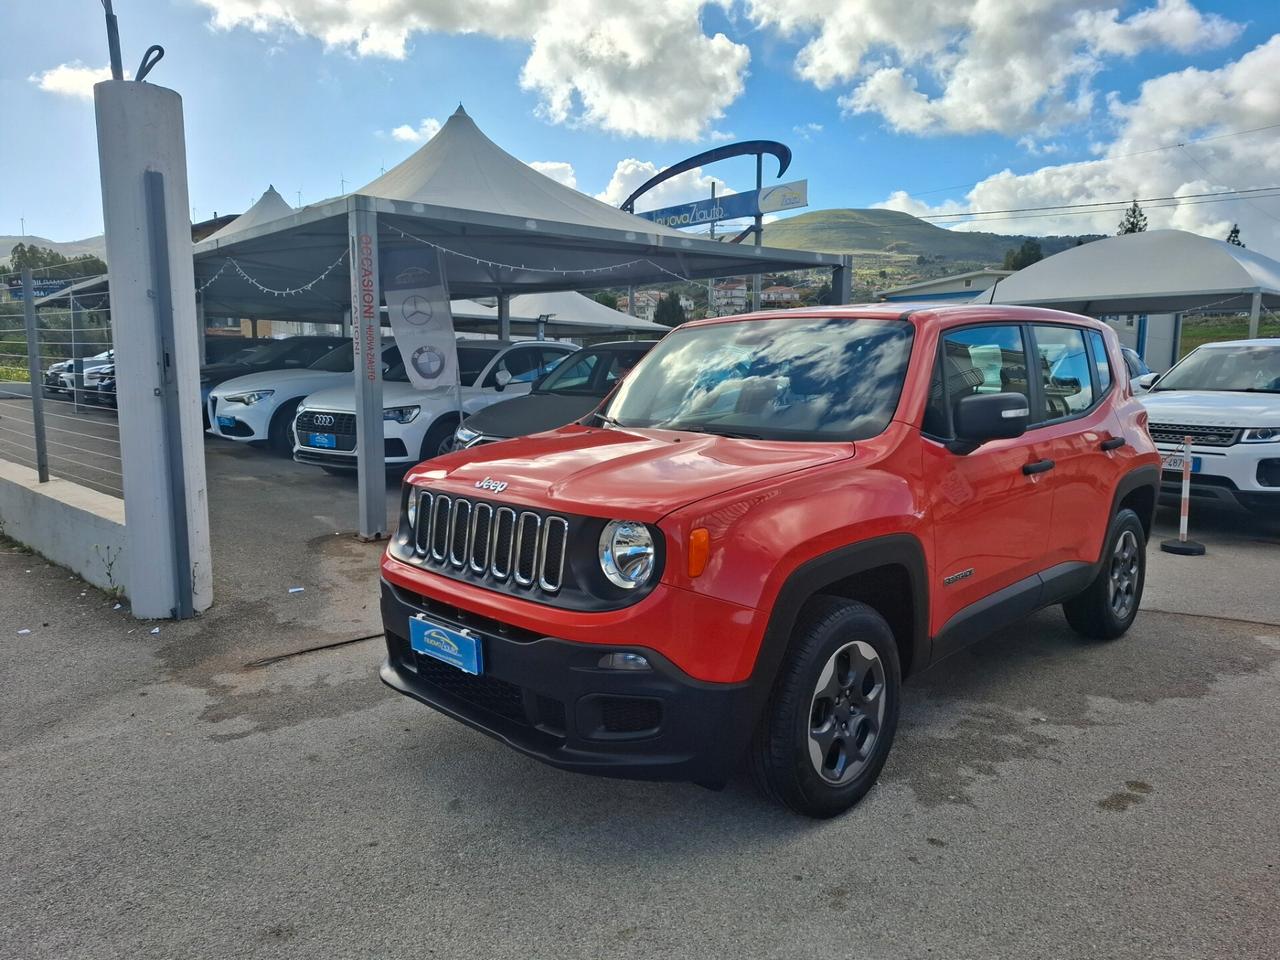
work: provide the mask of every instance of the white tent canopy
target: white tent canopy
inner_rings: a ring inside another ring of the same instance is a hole
[[[269,185],[267,189],[251,207],[235,219],[205,239],[210,240],[225,241],[242,231],[276,220],[293,213],[294,210],[275,189],[273,185]]]
[[[671,330],[667,326],[627,315],[576,292],[560,291],[514,296],[510,303],[510,318],[513,326],[535,324],[543,317],[549,317],[546,325],[549,336],[574,336],[591,331],[633,333],[661,337]],[[469,319],[488,320],[488,331],[496,329],[498,311],[496,301],[454,301],[451,306],[456,320]]]
[[[1280,262],[1244,248],[1184,231],[1158,230],[1106,238],[1069,249],[1024,268],[978,296],[975,301],[1046,306],[1095,316],[1132,313],[1173,313],[1210,309],[1221,312],[1247,311],[1256,318],[1259,308],[1280,308]]]

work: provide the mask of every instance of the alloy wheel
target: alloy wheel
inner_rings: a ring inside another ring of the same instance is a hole
[[[1108,597],[1111,609],[1116,618],[1123,621],[1130,615],[1137,600],[1140,559],[1140,551],[1136,536],[1132,530],[1125,530],[1117,540],[1111,557],[1108,587]]]
[[[883,725],[886,703],[885,669],[880,657],[870,645],[862,641],[851,641],[834,652],[821,670],[811,701],[808,724],[808,749],[811,762],[816,772],[827,782],[838,785],[849,782],[866,766],[873,753]]]

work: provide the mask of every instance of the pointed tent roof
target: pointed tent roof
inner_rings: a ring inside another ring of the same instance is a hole
[[[513,296],[510,303],[510,315],[513,323],[536,323],[539,317],[549,315],[548,328],[557,332],[551,335],[574,336],[585,330],[629,332],[661,337],[671,330],[667,326],[628,315],[575,291],[540,292]],[[453,307],[455,317],[480,318],[497,321],[497,307],[493,302],[467,301],[463,304],[455,301]]]
[[[635,232],[638,220],[630,214],[569,187],[537,171],[505,151],[484,135],[461,106],[429,141],[402,162],[355,192],[366,196],[563,223],[572,223]],[[646,233],[683,236],[674,230],[647,222],[642,225]]]
[[[293,213],[293,209],[275,189],[273,185],[269,185],[267,189],[251,207],[233,221],[204,240],[226,240],[232,235],[256,226],[276,220]]]
[[[1040,261],[998,282],[994,288],[977,295],[976,302],[1038,305],[1091,314],[1183,312],[1212,306],[1223,310],[1248,309],[1253,292],[1260,292],[1266,306],[1280,305],[1280,262],[1248,249],[1180,230],[1156,230],[1102,239],[1071,248]]]

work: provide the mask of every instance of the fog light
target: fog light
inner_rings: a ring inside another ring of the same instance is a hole
[[[1280,458],[1269,458],[1258,461],[1257,470],[1257,481],[1261,486],[1272,487],[1280,487]]]
[[[645,656],[630,652],[614,652],[601,657],[598,665],[601,669],[639,671],[651,670],[649,662]]]

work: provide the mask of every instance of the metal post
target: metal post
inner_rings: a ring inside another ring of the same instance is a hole
[[[182,430],[179,413],[178,384],[174,359],[176,352],[164,189],[164,174],[155,170],[147,170],[143,175],[153,280],[152,297],[155,308],[157,341],[160,345],[159,386],[157,393],[160,399],[166,443],[170,514],[173,532],[173,564],[176,592],[175,619],[188,619],[194,616],[194,586],[191,574],[191,556],[187,509],[186,474],[183,459]]]
[[[707,307],[706,316],[714,316],[714,290],[715,278],[712,277],[707,279]],[[711,183],[711,197],[713,211],[715,207],[716,189],[716,183],[714,178]],[[712,219],[709,225],[709,239],[715,240],[715,225],[716,221]]]
[[[841,264],[832,270],[831,290],[834,302],[842,305],[851,303],[852,264],[852,254],[841,254]]]
[[[32,406],[33,427],[38,479],[41,483],[49,481],[43,402],[43,383],[41,373],[38,334],[34,301],[35,297],[31,268],[22,268],[22,281],[29,378]]]
[[[762,246],[762,240],[763,220],[758,208],[758,202],[763,183],[763,153],[756,153],[756,184],[757,212],[754,218],[754,244],[757,248]],[[752,310],[758,312],[761,308],[761,275],[757,273],[752,276]]]
[[[356,454],[357,459],[359,534],[363,540],[381,539],[387,532],[386,471],[383,426],[383,381],[381,355],[381,294],[378,247],[378,217],[372,198],[356,195],[349,199],[349,223],[353,340],[355,360]]]
[[[77,336],[79,309],[74,293],[69,294],[71,321],[70,333],[71,337],[71,353],[73,380],[73,409],[75,413],[82,413],[84,383],[83,374],[83,352]]]
[[[352,312],[349,308],[343,311],[341,326],[341,335],[344,337],[352,337]]]
[[[1249,330],[1248,337],[1251,339],[1257,338],[1259,334],[1260,319],[1262,302],[1262,294],[1261,290],[1256,290],[1252,296],[1249,323]]]
[[[207,323],[203,295],[197,292],[196,299],[196,313],[198,332],[198,357],[201,366],[207,363]]]
[[[498,313],[499,329],[498,336],[500,340],[510,340],[511,336],[510,305],[510,294],[501,293],[498,297],[497,305]]]
[[[629,285],[627,293],[628,301],[628,307],[627,311],[628,315],[634,317],[636,316],[635,305],[635,297],[636,289],[634,285]]]

